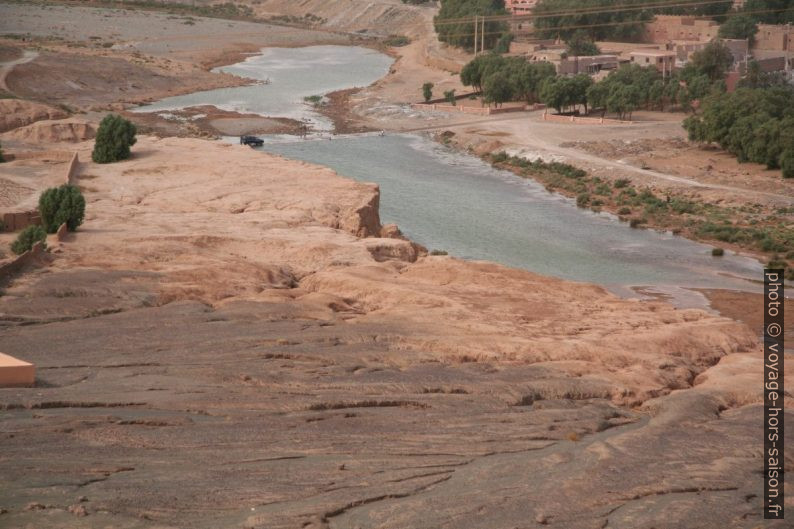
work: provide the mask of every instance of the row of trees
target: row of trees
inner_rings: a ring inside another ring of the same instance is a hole
[[[770,169],[781,168],[785,178],[794,178],[794,107],[791,103],[794,99],[794,88],[788,85],[754,87],[752,88],[740,88],[733,93],[714,95],[705,99],[701,112],[686,119],[683,123],[691,141],[714,142],[737,157],[740,162],[749,161],[764,164]]]
[[[540,38],[560,38],[568,42],[570,55],[594,55],[599,52],[593,41],[602,40],[636,41],[643,35],[645,23],[651,21],[656,14],[669,14],[709,16],[723,23],[720,29],[720,37],[725,38],[751,39],[757,33],[757,23],[780,24],[794,21],[794,2],[790,0],[748,0],[739,12],[731,12],[733,0],[709,2],[679,2],[680,5],[666,6],[656,0],[622,0],[620,9],[616,8],[613,0],[589,0],[584,7],[580,0],[540,0],[532,12],[538,17],[532,21]],[[504,0],[441,0],[441,7],[434,21],[439,40],[455,46],[471,50],[474,46],[474,28],[472,22],[473,16],[506,15]],[[487,48],[507,51],[511,37],[506,23],[501,21],[488,21],[485,25],[485,44]]]
[[[556,73],[553,65],[546,63],[530,63],[520,57],[505,57],[495,54],[484,54],[478,56],[467,64],[462,70],[460,75],[462,83],[466,86],[471,86],[483,92],[483,101],[488,104],[492,103],[498,105],[511,100],[522,100],[530,104],[538,101],[540,86],[545,79],[554,77]]]
[[[441,0],[441,6],[439,12],[434,19],[434,25],[439,41],[470,50],[474,48],[474,31],[473,20],[474,16],[504,15],[508,14],[503,0]],[[487,21],[484,26],[484,39],[486,48],[494,48],[502,36],[507,33],[508,27],[506,23],[499,21]],[[450,21],[457,21],[463,18],[471,19],[463,22],[450,23]],[[477,30],[482,31],[482,24]]]
[[[593,109],[600,109],[603,115],[610,112],[622,119],[631,118],[632,111],[643,108],[664,110],[666,106],[677,105],[688,111],[693,110],[693,104],[711,93],[724,91],[723,78],[734,60],[727,47],[719,42],[714,42],[694,54],[688,66],[665,79],[655,68],[627,65],[613,72],[600,82],[594,83],[590,76],[582,74],[571,77],[557,76],[553,65],[544,62],[530,63],[519,57],[505,57],[495,54],[483,54],[470,61],[461,72],[461,82],[483,92],[484,103],[499,105],[507,101],[520,100],[529,103],[540,101],[559,112],[574,110],[580,106],[587,112]],[[758,74],[755,82],[763,82],[762,74]]]
[[[790,0],[748,0],[742,10],[726,19],[719,29],[719,36],[723,38],[738,39],[747,39],[752,42],[758,30],[758,23],[773,24],[782,24],[794,22],[794,3]]]

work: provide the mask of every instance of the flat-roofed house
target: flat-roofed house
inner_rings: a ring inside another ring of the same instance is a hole
[[[677,54],[675,51],[659,50],[638,50],[630,53],[630,60],[632,64],[636,64],[645,67],[653,66],[665,76],[671,73],[675,66]]]

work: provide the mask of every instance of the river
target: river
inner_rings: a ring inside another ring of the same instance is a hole
[[[331,121],[314,111],[312,107],[304,103],[304,97],[324,94],[343,89],[368,86],[385,75],[393,62],[392,58],[368,48],[329,45],[298,48],[268,48],[240,63],[217,68],[213,70],[256,80],[260,83],[246,86],[218,89],[171,97],[137,108],[134,112],[164,112],[196,106],[213,105],[223,110],[310,121],[315,130],[332,130]]]
[[[758,291],[758,286],[742,278],[760,278],[762,267],[756,260],[726,252],[725,257],[711,257],[711,247],[670,234],[643,229],[633,229],[612,215],[580,209],[570,199],[547,191],[539,183],[493,168],[476,157],[448,149],[425,136],[404,134],[332,136],[326,134],[326,139],[301,140],[294,137],[269,137],[261,150],[330,167],[342,175],[361,181],[374,182],[381,186],[381,218],[384,223],[396,222],[407,236],[428,248],[446,251],[459,258],[487,260],[571,280],[598,283],[623,296],[637,296],[637,287],[668,295],[678,306],[705,306],[707,302],[694,288],[724,288]],[[220,108],[264,115],[311,119],[316,123],[329,125],[302,101],[304,96],[368,84],[384,75],[392,61],[389,57],[364,48],[329,46],[292,49],[267,49],[260,55],[220,70],[260,80],[269,79],[271,84],[208,91],[171,98],[137,109],[141,111],[160,111],[209,104]]]

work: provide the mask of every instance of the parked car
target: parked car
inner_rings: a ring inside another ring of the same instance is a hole
[[[264,144],[264,140],[255,136],[245,135],[240,137],[240,144],[247,145],[251,147],[261,146]]]

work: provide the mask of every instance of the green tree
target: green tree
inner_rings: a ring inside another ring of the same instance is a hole
[[[485,64],[489,59],[489,55],[483,54],[476,57],[462,68],[460,75],[461,82],[465,86],[471,86],[480,92],[482,89],[482,75]]]
[[[74,231],[83,223],[85,208],[85,200],[78,187],[68,184],[48,189],[41,194],[39,200],[39,211],[42,217],[42,223],[45,230],[50,233],[55,233],[62,223],[66,223],[69,230]]]
[[[731,94],[712,91],[703,101],[700,115],[694,116],[684,121],[684,126],[691,140],[716,143],[729,152],[735,155],[740,162],[749,161],[766,164],[770,168],[783,167],[784,163],[791,171],[790,151],[794,151],[794,107],[790,104],[794,97],[794,88],[790,86],[773,86],[764,88],[740,88]]]
[[[794,3],[789,0],[746,0],[743,11],[755,21],[760,23],[769,24],[779,24],[794,23]]]
[[[604,114],[608,111],[620,114],[630,114],[634,110],[643,106],[648,107],[661,104],[666,86],[663,81],[659,72],[654,67],[644,67],[634,64],[622,66],[617,70],[610,73],[606,78],[587,89],[587,102],[594,108],[601,108]],[[632,87],[630,91],[623,90],[626,87]],[[611,95],[611,105],[609,99]]]
[[[598,109],[602,109],[602,118],[605,113],[607,105],[607,99],[610,93],[610,88],[609,83],[603,81],[595,83],[588,88],[586,96],[592,110]]]
[[[589,0],[586,5],[587,12],[583,13],[581,0],[539,0],[532,13],[538,17],[533,22],[541,38],[556,38],[569,39],[577,32],[577,28],[587,27],[590,40],[635,40],[641,36],[644,30],[643,23],[649,21],[653,16],[652,12],[637,9],[615,10],[613,0]],[[630,6],[643,4],[647,0],[623,0],[620,5]]]
[[[724,43],[717,41],[712,41],[701,50],[693,53],[690,63],[685,70],[684,75],[688,75],[687,70],[695,74],[704,74],[712,81],[723,79],[734,61],[733,56],[730,50]]]
[[[510,74],[515,92],[515,98],[523,100],[530,104],[537,101],[541,83],[546,79],[556,77],[556,72],[554,67],[551,63],[543,62],[529,63],[520,58],[520,63],[510,70]]]
[[[474,16],[506,15],[504,0],[442,0],[438,14],[434,17],[434,25],[439,40],[448,44],[470,50],[474,49]],[[484,34],[485,47],[489,49],[493,48],[508,29],[506,22],[490,20],[485,23]],[[482,25],[478,25],[478,41],[480,38]]]
[[[786,77],[784,72],[764,72],[758,62],[754,60],[750,60],[747,65],[747,70],[744,77],[739,81],[738,86],[748,88],[763,88],[775,86],[785,86],[787,82]]]
[[[434,84],[430,82],[425,82],[422,87],[422,91],[424,99],[426,103],[430,101],[433,96],[433,92]]]
[[[640,105],[642,101],[642,94],[639,88],[631,85],[620,85],[609,94],[606,103],[607,111],[618,115],[621,120],[627,117],[631,121],[631,115]]]
[[[584,30],[576,30],[567,41],[567,53],[571,56],[591,56],[598,55],[602,52],[600,50],[590,36]]]
[[[648,104],[654,107],[658,107],[662,112],[664,109],[664,99],[665,83],[661,80],[654,80],[648,90]]]
[[[508,53],[510,50],[510,44],[514,39],[514,35],[508,32],[502,35],[497,42],[493,50],[494,53],[501,54]]]
[[[514,95],[514,90],[510,79],[507,74],[501,71],[497,71],[486,78],[483,87],[483,101],[487,104],[493,103],[498,107],[503,103],[511,100]]]
[[[129,158],[130,156],[130,147],[136,143],[136,126],[129,121],[117,115],[108,114],[101,122],[98,130],[92,155],[93,161],[97,163],[110,163]]]
[[[568,97],[562,84],[562,78],[554,78],[546,78],[541,84],[539,94],[540,99],[547,107],[551,107],[557,110],[560,114],[568,101]]]
[[[594,81],[589,75],[583,74],[579,74],[571,78],[571,94],[572,104],[576,105],[580,104],[584,106],[585,114],[588,114],[588,105],[587,92],[590,87],[594,85]]]
[[[32,249],[33,245],[39,242],[44,242],[46,239],[46,233],[41,226],[31,225],[22,230],[15,241],[11,245],[11,249],[15,254],[20,255]]]
[[[749,43],[753,41],[754,37],[758,30],[757,24],[749,15],[737,15],[729,17],[720,27],[718,34],[720,38],[729,39],[748,39]]]
[[[559,113],[565,109],[572,108],[580,104],[584,105],[586,112],[588,100],[587,96],[589,88],[593,85],[592,79],[588,76],[584,74],[580,74],[572,77],[566,77],[548,78],[541,84],[540,95],[541,101],[548,106],[556,109]]]
[[[446,100],[450,105],[455,106],[457,103],[455,92],[456,92],[453,88],[453,90],[446,91],[444,92],[444,96]]]
[[[785,178],[794,178],[794,147],[790,147],[785,151],[781,155],[779,164],[782,170],[782,176]]]

